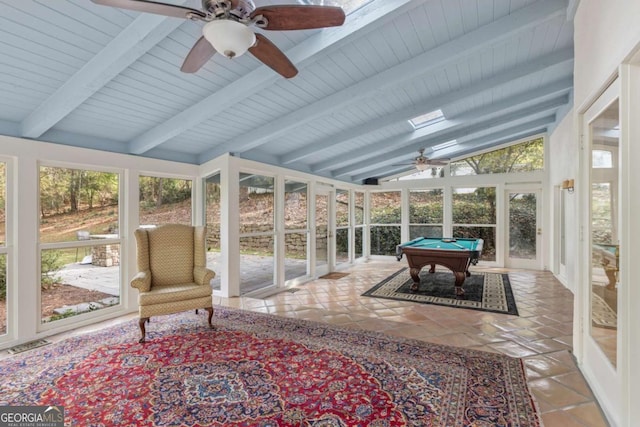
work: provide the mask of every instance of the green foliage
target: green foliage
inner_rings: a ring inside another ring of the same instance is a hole
[[[56,250],[45,250],[41,252],[41,287],[44,289],[50,289],[54,284],[58,283],[61,279],[55,274],[64,267],[64,261],[61,252]]]
[[[452,204],[452,216],[454,224],[496,224],[496,198],[495,187],[484,187],[482,188],[477,188],[473,191],[469,193],[454,193]]]
[[[335,211],[336,220],[336,226],[349,226],[349,191],[345,190],[337,189],[336,192],[336,208],[335,206],[336,212]]]
[[[443,189],[435,189],[427,191],[410,191],[410,199],[409,222],[413,224],[443,223]]]
[[[140,176],[139,181],[140,204],[143,209],[151,209],[159,207],[165,204],[176,203],[191,199],[192,187],[192,181],[183,179]]]
[[[341,254],[348,256],[348,229],[336,229],[336,256],[339,256]]]
[[[504,148],[453,162],[450,164],[451,176],[473,174],[477,175],[484,174],[507,173],[523,172],[541,170],[544,168],[544,145],[542,137],[537,139]],[[470,168],[473,173],[468,173]]]
[[[496,257],[495,227],[453,227],[453,237],[458,238],[479,238],[483,239],[483,248],[481,256],[481,260],[490,261],[495,261]]]
[[[513,253],[535,253],[536,245],[536,206],[537,202],[534,194],[525,194],[522,198],[510,200],[509,213],[510,217],[509,219],[510,251]]]
[[[401,243],[401,230],[400,226],[372,226],[370,230],[371,250],[371,255],[396,255],[396,246]]]
[[[395,224],[400,223],[401,219],[401,206],[389,206],[374,210],[373,208],[371,211],[371,224]]]
[[[374,192],[370,194],[371,206],[371,224],[399,224],[401,221],[401,195],[399,191],[388,191],[386,192]]]
[[[61,252],[53,250],[42,251],[41,268],[41,285],[42,289],[49,289],[60,280],[56,274],[64,265]],[[7,283],[6,256],[2,255],[0,258],[0,301],[6,300]]]
[[[436,226],[432,225],[410,225],[410,239],[412,240],[419,237],[436,238],[443,237],[443,227],[439,225]]]
[[[436,203],[426,203],[417,205],[412,203],[409,208],[410,223],[419,224],[442,223],[443,217],[443,208],[442,203]]]
[[[77,169],[53,167],[40,167],[40,201],[41,217],[68,212],[76,212],[84,206],[91,210],[97,202],[101,206],[106,206],[118,203],[118,195],[119,179],[118,174]]]

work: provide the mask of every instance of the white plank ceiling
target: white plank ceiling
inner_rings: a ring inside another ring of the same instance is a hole
[[[370,177],[379,178],[412,169],[397,163],[409,163],[423,147],[430,158],[457,157],[551,130],[571,106],[573,78],[573,16],[567,0],[374,0],[349,14],[343,27],[308,31],[264,32],[301,70],[296,77],[286,80],[248,54],[231,60],[216,54],[197,74],[184,74],[179,69],[188,51],[201,34],[202,23],[96,5],[89,0],[0,0],[0,134],[198,164],[228,152],[246,158],[354,183]],[[441,108],[446,120],[415,130],[408,119]],[[167,1],[199,9],[199,0]],[[293,1],[255,0],[256,5],[297,3]],[[440,151],[431,147],[454,140],[459,144]],[[326,4],[331,2],[309,0],[304,3]]]

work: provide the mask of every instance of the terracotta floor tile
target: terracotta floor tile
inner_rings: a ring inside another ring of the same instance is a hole
[[[489,344],[489,346],[503,353],[512,357],[524,357],[531,356],[537,353],[533,350],[528,348],[514,342],[508,342],[506,341],[497,343]]]
[[[524,344],[525,346],[534,350],[539,353],[548,353],[563,350],[568,350],[572,347],[552,339],[542,339],[544,340],[531,341]]]
[[[526,367],[539,373],[543,377],[550,377],[575,372],[576,368],[544,355],[538,355],[536,356],[528,357],[523,360]]]
[[[571,416],[564,411],[555,411],[553,412],[549,412],[542,415],[543,422],[545,427],[583,427],[586,425]]]
[[[590,396],[592,392],[586,381],[580,372],[577,371],[559,375],[554,375],[552,379],[568,387],[585,396]]]
[[[608,425],[598,406],[594,403],[590,403],[581,405],[571,408],[564,410],[569,414],[582,422],[584,426],[593,427],[607,427]]]
[[[530,385],[532,393],[539,399],[551,404],[554,408],[558,409],[583,403],[587,403],[590,399],[557,382],[548,378],[543,378],[530,381],[529,385]]]

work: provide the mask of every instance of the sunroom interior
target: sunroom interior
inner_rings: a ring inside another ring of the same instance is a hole
[[[551,280],[574,295],[571,354],[610,425],[632,425],[640,416],[631,396],[640,394],[640,372],[633,362],[640,354],[637,302],[640,288],[633,286],[632,263],[637,251],[631,237],[638,234],[638,177],[633,173],[638,137],[640,32],[635,24],[640,8],[633,0],[604,5],[596,0],[517,0],[478,2],[440,0],[336,1],[347,12],[344,25],[333,28],[293,31],[263,31],[298,67],[298,76],[287,80],[248,53],[232,60],[216,54],[196,73],[181,73],[180,65],[202,32],[201,23],[103,6],[88,0],[57,2],[0,0],[0,237],[1,311],[0,350],[136,312],[137,292],[128,285],[136,270],[135,229],[170,223],[207,225],[207,264],[217,275],[211,283],[215,299],[263,298],[296,289],[326,274],[395,261],[396,245],[421,237],[480,237],[486,242],[478,267],[551,273]],[[258,7],[267,4],[321,4],[325,1],[256,1]],[[81,296],[63,307],[55,305],[64,292]],[[198,0],[172,2],[199,9]]]

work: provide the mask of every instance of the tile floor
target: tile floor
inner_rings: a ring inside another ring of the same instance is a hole
[[[485,271],[508,272],[519,311],[519,317],[479,311],[381,299],[359,296],[364,292],[404,265],[394,262],[373,261],[349,267],[347,276],[338,280],[318,279],[263,299],[243,297],[227,299],[214,296],[214,304],[297,318],[324,322],[368,330],[384,331],[389,334],[417,339],[429,342],[503,353],[515,357],[523,358],[528,376],[528,383],[540,409],[545,427],[608,426],[584,378],[577,368],[571,353],[573,322],[573,295],[557,281],[551,273],[525,270],[477,269]],[[129,319],[136,315],[131,314],[104,323],[48,338],[53,341]],[[6,350],[0,354],[0,359],[8,357]]]
[[[530,387],[540,409],[545,427],[608,426],[588,385],[577,368],[571,353],[573,325],[573,295],[557,281],[551,273],[525,270],[508,270],[509,276],[519,311],[519,317],[486,312],[365,297],[359,296],[380,281],[403,266],[395,262],[372,262],[356,265],[347,270],[351,274],[339,280],[316,280],[264,299],[246,298],[215,298],[213,303],[278,315],[331,323],[361,329],[383,331],[389,334],[417,339],[430,342],[502,353],[515,357],[522,357],[526,366]],[[502,269],[481,269],[485,271],[508,272]]]

